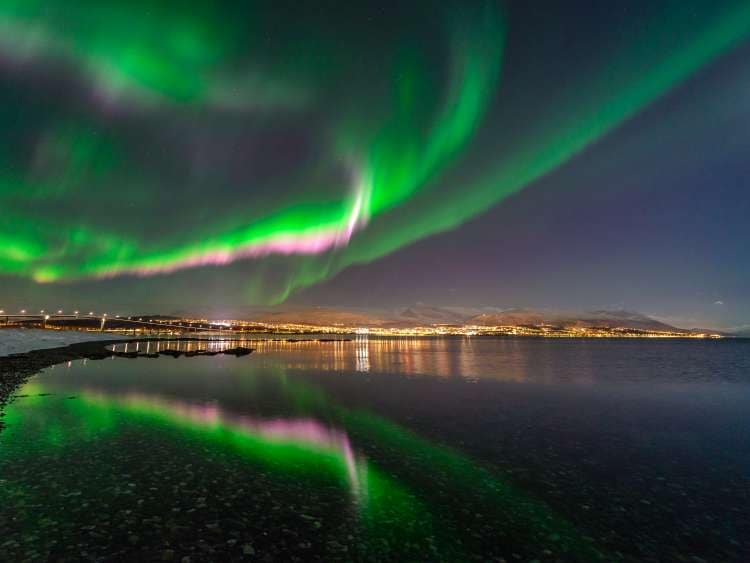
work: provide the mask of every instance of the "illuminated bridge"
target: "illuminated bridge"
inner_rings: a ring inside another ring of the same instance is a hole
[[[39,325],[50,328],[77,328],[85,330],[97,329],[101,331],[107,330],[118,331],[136,330],[193,332],[213,332],[222,333],[231,332],[230,328],[218,324],[180,321],[172,319],[166,320],[157,320],[141,317],[135,318],[131,317],[111,316],[106,313],[96,314],[92,312],[80,315],[77,311],[72,314],[64,314],[63,312],[47,313],[43,310],[38,313],[29,313],[23,309],[17,313],[10,313],[0,309],[0,326],[10,326]]]

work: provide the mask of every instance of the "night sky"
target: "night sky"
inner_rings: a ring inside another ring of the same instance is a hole
[[[422,301],[436,305],[637,310],[687,326],[734,327],[750,324],[750,63],[750,4],[745,0],[509,2],[243,2],[155,0],[4,0],[0,12],[0,307],[106,308],[114,312],[190,310],[276,304],[396,307]]]

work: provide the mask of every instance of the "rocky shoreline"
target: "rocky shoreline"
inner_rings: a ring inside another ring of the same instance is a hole
[[[4,427],[3,422],[4,409],[13,397],[13,393],[31,377],[46,368],[58,364],[81,359],[100,360],[113,357],[136,358],[156,358],[162,355],[174,357],[214,356],[220,354],[226,354],[238,357],[247,355],[253,352],[252,348],[239,347],[231,348],[221,351],[197,351],[183,352],[178,350],[166,349],[154,354],[132,352],[112,352],[108,347],[117,344],[128,343],[165,342],[165,339],[146,338],[137,340],[104,340],[76,343],[61,347],[35,350],[29,352],[0,357],[0,433]],[[168,339],[166,342],[203,342],[206,340],[191,338]]]

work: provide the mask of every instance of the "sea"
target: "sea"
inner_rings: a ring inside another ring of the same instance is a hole
[[[499,561],[750,561],[750,340],[735,339],[562,339],[478,337],[378,338],[363,335],[337,341],[281,336],[232,341],[126,343],[115,349],[152,355],[166,349],[219,351],[240,345],[254,348],[249,356],[126,358],[75,361],[48,368],[21,387],[6,410],[0,441],[0,561]]]

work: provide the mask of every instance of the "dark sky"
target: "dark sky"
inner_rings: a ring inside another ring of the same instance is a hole
[[[666,318],[684,326],[733,327],[750,324],[749,182],[750,120],[750,5],[742,1],[658,2],[429,2],[269,3],[194,2],[189,11],[176,1],[67,3],[18,0],[0,6],[0,308],[106,308],[112,311],[213,309],[280,303],[388,308],[419,302],[443,305],[576,309],[627,308]]]

